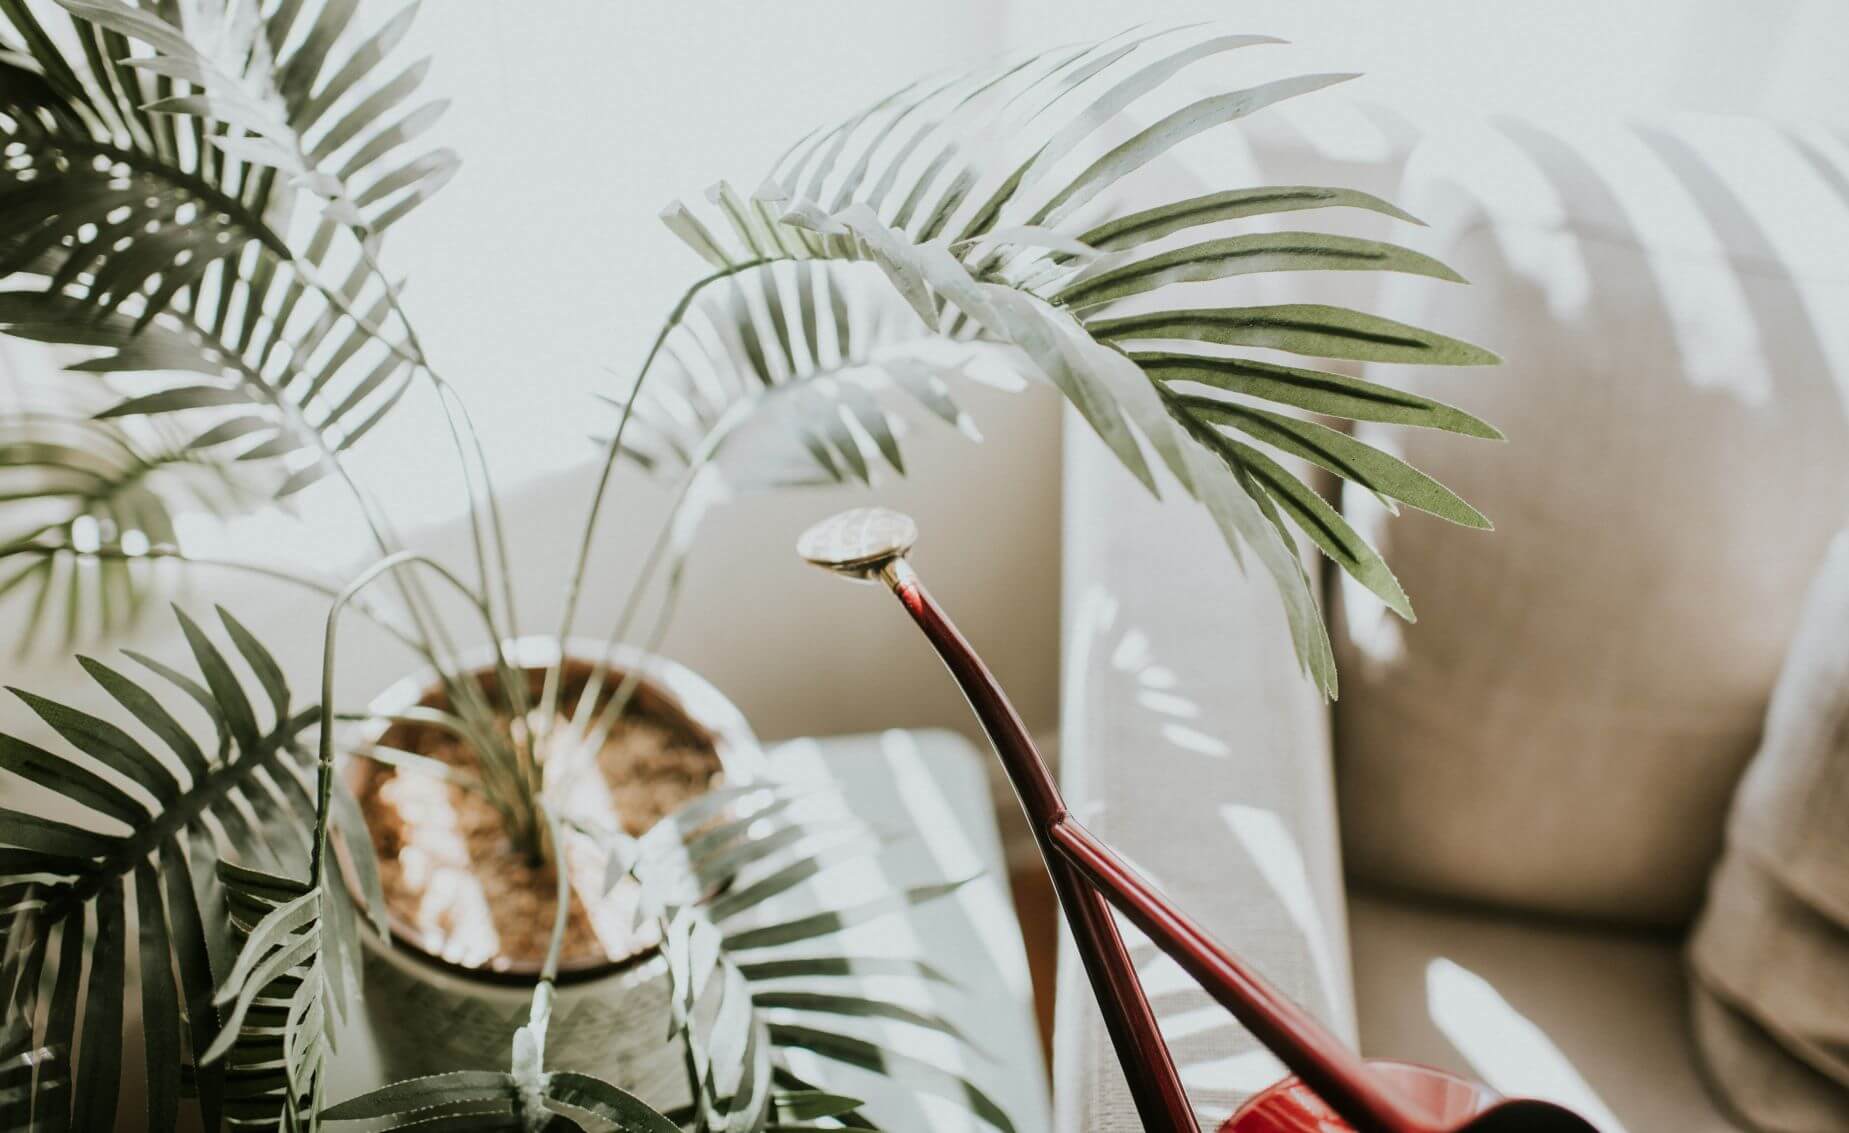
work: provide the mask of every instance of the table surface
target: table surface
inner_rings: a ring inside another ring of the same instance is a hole
[[[1049,1127],[1046,1076],[1033,1014],[1031,985],[1020,930],[1014,914],[982,754],[954,732],[893,730],[888,732],[784,742],[769,752],[777,776],[793,783],[835,784],[854,813],[889,843],[877,858],[838,865],[825,876],[830,901],[851,900],[855,888],[870,896],[883,890],[976,876],[948,897],[844,931],[842,947],[859,955],[918,955],[952,976],[956,986],[932,988],[926,1007],[947,1018],[971,1039],[971,1045],[897,1022],[839,1020],[839,1029],[862,1034],[966,1077],[996,1101],[1012,1119],[1018,1133],[1041,1133]],[[868,1114],[885,1130],[941,1133],[991,1129],[954,1100],[899,1089],[892,1081],[792,1051],[792,1068],[813,1082],[868,1101]],[[338,1041],[329,1097],[343,1099],[381,1084],[373,1041],[356,1011]],[[800,916],[801,898],[788,908]]]

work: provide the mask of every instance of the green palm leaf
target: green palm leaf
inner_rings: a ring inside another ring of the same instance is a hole
[[[307,840],[316,823],[315,773],[301,736],[318,722],[319,709],[294,707],[273,657],[233,617],[220,610],[224,632],[251,675],[241,676],[219,643],[180,613],[195,669],[190,675],[134,653],[130,659],[162,680],[162,691],[97,660],[79,658],[92,677],[132,719],[135,731],[85,711],[14,690],[68,746],[56,752],[12,736],[0,736],[0,766],[62,797],[59,819],[0,809],[0,916],[6,917],[0,976],[8,1020],[23,1020],[30,1047],[79,1051],[68,1090],[34,1094],[33,1119],[58,1127],[108,1128],[114,1120],[121,1067],[123,1000],[139,995],[150,1088],[147,1128],[172,1128],[182,1065],[191,1067],[207,1128],[270,1090],[243,1055],[215,1064],[202,1057],[220,1030],[215,987],[228,974],[248,976],[252,965],[233,966],[227,915],[249,933],[260,919],[261,872],[223,863],[227,853],[254,855],[271,871],[306,859]],[[351,935],[351,917],[341,920],[345,889],[337,886],[325,907],[338,935]],[[207,728],[197,732],[180,722],[174,692],[203,712]],[[313,1065],[319,1050],[278,1047],[293,1068]],[[125,978],[127,949],[141,953],[139,988]],[[126,908],[133,901],[140,929],[136,940],[125,938]],[[252,1001],[231,1004],[236,1014],[275,1004],[253,993]],[[336,963],[325,972],[332,987],[355,977]],[[293,965],[272,965],[256,990]],[[245,687],[253,678],[265,704],[260,708]],[[313,1006],[303,999],[295,1018],[306,1021]],[[270,830],[259,837],[251,816]],[[227,890],[214,881],[226,869]]]
[[[919,998],[944,977],[927,965],[901,957],[862,958],[843,953],[830,941],[845,928],[893,914],[953,892],[964,882],[922,886],[849,903],[828,898],[829,870],[878,853],[879,841],[820,797],[760,786],[733,789],[723,796],[732,813],[716,815],[709,805],[665,820],[641,839],[633,871],[643,884],[643,910],[659,918],[672,983],[675,1026],[685,1042],[698,1128],[757,1132],[827,1116],[855,1128],[865,1123],[858,1100],[790,1083],[784,1052],[801,1047],[834,1062],[890,1076],[909,1088],[952,1096],[999,1130],[1013,1129],[1006,1115],[975,1082],[894,1048],[865,1027],[890,1023],[967,1041],[952,1023],[926,1008],[896,1002],[890,992],[908,987]],[[775,898],[805,893],[816,909],[786,920],[772,910]],[[885,978],[887,995],[876,998],[866,990],[866,978]]]
[[[638,392],[623,445],[623,455],[647,469],[682,474],[712,462],[724,470],[731,485],[741,491],[814,483],[870,482],[878,468],[905,474],[902,444],[907,417],[924,413],[979,440],[974,424],[955,399],[954,384],[992,364],[993,349],[980,344],[946,344],[868,280],[865,266],[806,262],[767,267],[705,294],[667,340],[662,358]],[[627,398],[613,401],[619,411],[628,407]]]
[[[0,1046],[0,1130],[23,1131],[32,1129],[30,1110],[35,1094],[41,1091],[48,1094],[68,1089],[65,1079],[59,1076],[61,1061],[51,1051],[20,1045]]]
[[[1345,207],[1412,221],[1390,203],[1354,190],[1311,186],[1233,188],[1124,211],[1110,202],[1143,169],[1186,140],[1351,76],[1310,75],[1224,90],[1151,118],[1138,108],[1208,60],[1273,40],[1193,28],[1108,39],[1016,60],[946,82],[914,84],[792,147],[748,202],[723,183],[710,194],[710,209],[677,204],[663,214],[671,229],[740,291],[785,260],[872,263],[932,335],[1012,346],[1068,399],[1126,467],[1156,490],[1156,463],[1211,513],[1236,557],[1251,550],[1280,589],[1300,660],[1328,696],[1337,686],[1327,635],[1289,531],[1296,526],[1352,575],[1409,618],[1412,608],[1377,552],[1268,451],[1303,458],[1371,490],[1471,526],[1488,526],[1482,515],[1415,470],[1340,433],[1250,406],[1248,397],[1306,411],[1494,437],[1495,429],[1459,411],[1381,384],[1230,352],[1256,349],[1382,364],[1483,365],[1495,355],[1440,334],[1345,308],[1311,304],[1206,308],[1190,298],[1194,285],[1251,275],[1301,271],[1393,271],[1458,282],[1445,265],[1401,245],[1309,231],[1228,233],[1222,226],[1253,218]],[[814,327],[793,319],[791,354],[813,348]],[[819,437],[830,407],[803,418],[802,428]],[[1208,392],[1171,391],[1170,382],[1195,382]],[[734,335],[743,338],[750,323],[734,310]]]
[[[335,899],[320,886],[222,861],[217,869],[238,954],[213,1000],[224,1015],[218,1037],[199,1059],[202,1066],[222,1065],[225,1084],[224,1117],[239,1129],[313,1128],[322,1093],[331,1045],[331,983],[324,939],[323,905]]]
[[[370,255],[383,232],[428,196],[455,170],[454,158],[441,152],[407,158],[405,149],[435,116],[429,105],[394,116],[422,80],[421,64],[385,78],[385,64],[409,17],[401,12],[371,34],[343,36],[356,11],[351,0],[281,4],[261,18],[246,4],[133,7],[115,0],[68,0],[69,27],[54,37],[20,0],[7,0],[0,13],[28,51],[0,55],[0,142],[19,155],[0,174],[0,276],[13,288],[0,294],[0,328],[19,337],[105,350],[80,364],[81,369],[131,376],[138,393],[113,409],[114,416],[173,415],[201,449],[246,461],[279,461],[281,494],[299,490],[330,472],[334,458],[370,432],[408,389],[415,363],[389,282]],[[295,224],[303,197],[321,204]]]
[[[402,5],[369,30],[356,30],[356,0],[280,5],[262,19],[239,18],[237,4],[203,10],[205,29],[188,23],[177,9],[171,19],[117,0],[58,0],[75,18],[91,21],[137,49],[122,65],[135,73],[185,81],[190,93],[157,99],[144,109],[193,120],[214,148],[259,169],[287,174],[322,202],[325,214],[375,237],[431,195],[454,174],[459,162],[451,151],[439,149],[408,156],[404,148],[435,121],[444,104],[423,104],[388,120],[415,89],[423,69],[417,63],[387,80],[378,75],[408,31],[417,4]]]
[[[26,609],[25,626],[15,646],[22,654],[41,640],[56,640],[61,648],[122,633],[140,622],[155,600],[170,590],[174,573],[166,557],[182,555],[177,520],[182,514],[229,516],[258,507],[267,497],[260,480],[188,446],[185,437],[162,420],[108,420],[82,415],[105,391],[33,386],[0,424],[0,594]]]

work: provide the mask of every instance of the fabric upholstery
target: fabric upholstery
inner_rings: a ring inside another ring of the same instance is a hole
[[[1739,1128],[1711,1098],[1699,1073],[1687,1022],[1679,938],[1667,932],[1579,927],[1519,914],[1437,906],[1379,894],[1353,892],[1349,910],[1362,1053],[1415,1061],[1486,1081],[1505,1094],[1542,1097],[1574,1108],[1604,1133],[1725,1133]]]
[[[1849,1127],[1849,714],[1849,535],[1837,540],[1810,590],[1800,631],[1792,644],[1768,713],[1764,740],[1735,800],[1725,857],[1714,875],[1705,909],[1689,944],[1697,1032],[1706,1068],[1723,1094],[1756,1128],[1784,1133]]]
[[[1795,896],[1773,873],[1758,867],[1746,854],[1730,851],[1717,869],[1704,912],[1690,943],[1691,973],[1705,993],[1727,1001],[1778,1040],[1794,1056],[1843,1083],[1849,1092],[1849,927]],[[1713,1058],[1717,1078],[1725,1077],[1725,1061]]]
[[[1383,546],[1422,617],[1402,626],[1347,587],[1331,599],[1343,689],[1333,715],[1345,856],[1354,874],[1449,897],[1665,927],[1577,929],[1542,920],[1357,899],[1353,943],[1366,1048],[1473,1070],[1432,1021],[1425,977],[1431,964],[1467,991],[1489,987],[1524,1016],[1514,1045],[1591,1087],[1608,1131],[1710,1133],[1737,1128],[1705,1090],[1693,1054],[1681,941],[1718,850],[1728,801],[1754,745],[1808,567],[1849,508],[1849,429],[1843,417],[1849,350],[1849,276],[1826,251],[1849,245],[1849,185],[1840,150],[1754,126],[1695,121],[1667,130],[1559,137],[1527,126],[1452,132],[1459,153],[1422,145],[1402,167],[1398,138],[1373,165],[1329,161],[1298,138],[1260,137],[1252,169],[1212,181],[1360,184],[1431,222],[1432,233],[1377,232],[1439,255],[1476,282],[1469,289],[1418,280],[1363,293],[1317,272],[1244,301],[1340,300],[1478,341],[1512,360],[1498,371],[1378,373],[1501,424],[1508,446],[1411,431],[1361,430],[1482,506],[1499,525],[1487,536],[1409,512],[1388,523],[1350,494],[1344,509]],[[1345,948],[1324,760],[1330,714],[1295,673],[1275,599],[1263,577],[1234,579],[1207,521],[1178,502],[1153,503],[1082,426],[1067,422],[1062,756],[1067,793],[1091,823],[1288,992],[1340,1021],[1348,1004],[1311,973]],[[1166,963],[1150,963],[1154,993],[1204,1120],[1218,1117],[1280,1070]],[[1063,954],[1055,1058],[1055,1129],[1119,1131],[1139,1128],[1082,974]],[[1241,840],[1228,841],[1227,812],[1266,816],[1302,859],[1314,900],[1291,899]],[[1293,909],[1317,911],[1314,933]]]
[[[1836,538],[1809,592],[1800,631],[1792,643],[1768,713],[1764,743],[1742,781],[1730,820],[1729,845],[1760,863],[1792,891],[1840,924],[1849,925],[1849,632],[1849,530]],[[1843,1024],[1849,1036],[1849,1002],[1845,1003]]]
[[[1344,510],[1381,543],[1420,616],[1412,626],[1391,622],[1367,592],[1343,586],[1336,635],[1343,687],[1334,722],[1345,854],[1356,877],[1455,899],[1632,923],[1685,925],[1698,907],[1737,778],[1751,755],[1810,569],[1848,511],[1849,274],[1829,250],[1849,247],[1849,160],[1803,135],[1740,120],[1695,119],[1658,128],[1542,127],[1519,123],[1447,131],[1412,157],[1400,202],[1432,223],[1438,236],[1421,244],[1473,281],[1469,288],[1415,281],[1388,289],[1385,313],[1485,344],[1508,359],[1498,370],[1379,373],[1500,425],[1506,447],[1414,430],[1359,429],[1472,501],[1497,523],[1488,536],[1409,511],[1387,524],[1367,493],[1345,493]]]
[[[1849,1127],[1849,1101],[1839,1084],[1791,1055],[1787,1047],[1753,1020],[1698,983],[1692,987],[1691,1004],[1695,1037],[1718,1093],[1755,1129],[1768,1133],[1833,1133]]]
[[[1209,519],[1170,483],[1160,502],[1129,476],[1083,423],[1068,413],[1065,431],[1061,776],[1066,796],[1082,818],[1273,981],[1344,1034],[1353,1034],[1327,710],[1297,667],[1275,587],[1255,563],[1242,575]],[[1161,195],[1179,196],[1237,185],[1341,185],[1392,199],[1405,147],[1396,135],[1341,99],[1302,99],[1280,105],[1149,173],[1163,183]],[[1204,1128],[1214,1128],[1246,1097],[1283,1075],[1282,1067],[1172,964],[1143,941],[1134,950]],[[1141,1129],[1083,971],[1068,948],[1060,956],[1055,1047],[1054,1130],[1108,1133]],[[1198,285],[1202,302],[1284,303],[1314,301],[1376,306],[1376,273],[1277,273]],[[1380,239],[1412,228],[1371,211],[1329,210],[1238,222],[1225,231],[1307,228]]]
[[[1062,778],[1069,803],[1080,818],[1285,991],[1345,1034],[1353,1034],[1326,710],[1296,665],[1272,582],[1255,568],[1242,578],[1207,517],[1171,491],[1157,502],[1075,418],[1067,423]],[[1279,1065],[1175,966],[1132,932],[1134,955],[1204,1127],[1213,1128],[1244,1098],[1282,1075]],[[1069,946],[1060,956],[1055,1047],[1055,1130],[1117,1133],[1141,1128],[1084,974]]]

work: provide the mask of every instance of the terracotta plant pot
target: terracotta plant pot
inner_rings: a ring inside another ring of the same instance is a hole
[[[421,933],[392,912],[390,948],[368,924],[361,930],[365,957],[365,1002],[387,1080],[462,1069],[505,1069],[514,1030],[525,1022],[540,962],[482,964],[438,956]],[[631,1090],[662,1109],[690,1102],[680,1045],[663,1041],[669,1031],[669,986],[666,962],[656,942],[642,941],[620,958],[562,962],[547,1042],[548,1065],[595,1074]],[[628,672],[642,672],[631,711],[678,725],[709,745],[728,784],[748,783],[766,777],[765,757],[741,714],[721,693],[691,670],[658,656],[620,646],[608,655],[612,685]],[[435,673],[425,670],[398,682],[374,700],[371,710],[382,718],[440,697]],[[508,646],[514,666],[540,672],[558,656],[551,639],[521,638]],[[357,796],[366,791],[369,779],[386,774],[368,760],[348,758],[343,773]],[[600,644],[569,642],[567,668],[587,669]],[[478,672],[492,667],[488,652],[464,659],[463,670]],[[361,741],[389,740],[387,727],[375,726]]]

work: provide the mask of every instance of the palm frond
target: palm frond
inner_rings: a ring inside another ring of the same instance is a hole
[[[252,634],[221,608],[222,630],[249,675],[243,677],[209,634],[176,610],[195,664],[190,675],[138,653],[128,657],[159,680],[164,692],[97,660],[78,658],[88,673],[135,722],[139,734],[86,711],[13,690],[69,747],[57,752],[13,736],[0,736],[0,766],[58,796],[64,818],[0,809],[0,913],[7,929],[0,958],[0,996],[9,1019],[24,1020],[33,1047],[78,1051],[68,1090],[33,1097],[35,1114],[78,1128],[108,1128],[114,1119],[121,1068],[123,1000],[139,994],[146,1047],[150,1129],[171,1127],[182,1065],[192,1065],[201,1109],[209,1129],[238,1102],[242,1080],[200,1060],[220,1028],[214,974],[232,971],[225,898],[213,875],[232,847],[273,871],[305,860],[316,817],[314,764],[302,748],[302,735],[318,722],[319,709],[295,707],[279,666]],[[207,725],[197,733],[176,717],[175,699],[193,704]],[[126,951],[134,946],[141,954],[139,989],[125,979]],[[125,938],[126,908],[132,900],[140,928],[136,941]],[[349,852],[366,850],[367,840],[347,833]],[[342,902],[332,900],[327,915],[337,917]],[[233,908],[248,926],[257,918]]]
[[[116,636],[137,625],[156,600],[169,592],[177,570],[165,555],[181,553],[178,520],[181,515],[230,516],[259,507],[268,497],[259,476],[247,476],[218,459],[188,448],[185,438],[163,420],[101,419],[85,414],[107,390],[34,383],[0,421],[0,594],[28,610],[16,647],[22,655],[40,640],[55,640],[66,650],[84,641]]]
[[[406,147],[431,126],[447,106],[440,102],[418,105],[389,120],[421,84],[426,64],[414,63],[387,79],[379,74],[415,18],[417,3],[402,4],[370,29],[359,24],[356,0],[277,5],[264,17],[254,5],[234,2],[202,6],[189,24],[181,9],[169,15],[116,0],[57,0],[74,18],[92,22],[137,51],[120,66],[160,81],[180,80],[188,89],[147,104],[146,110],[194,121],[217,150],[273,177],[277,173],[321,201],[325,216],[375,237],[424,201],[452,177],[460,162],[452,151],[437,148],[408,156]]]
[[[8,1008],[5,1020],[0,1022],[0,1131],[7,1133],[24,1133],[35,1128],[33,1110],[40,1097],[48,1099],[69,1094],[68,1051],[35,1045],[30,1020],[13,1014],[10,1004],[0,1001],[0,1005]]]
[[[222,861],[217,870],[238,956],[220,984],[213,1003],[225,1016],[217,1037],[199,1059],[202,1066],[222,1066],[225,1082],[224,1117],[237,1129],[269,1130],[313,1128],[323,1092],[334,1017],[323,909],[331,900],[327,875],[319,885]]]
[[[395,304],[395,284],[376,270],[371,245],[454,171],[453,156],[403,154],[441,107],[423,106],[392,118],[420,84],[425,68],[416,63],[387,79],[375,77],[409,21],[408,8],[369,36],[354,29],[352,0],[281,4],[261,16],[255,3],[132,6],[112,0],[68,0],[66,25],[47,29],[21,0],[7,0],[0,12],[28,52],[0,54],[0,141],[11,156],[0,174],[0,276],[14,286],[0,295],[0,327],[19,337],[105,350],[78,368],[130,376],[141,392],[112,409],[114,416],[180,415],[198,448],[286,466],[279,494],[297,491],[330,472],[332,458],[364,437],[407,392],[414,363]],[[298,209],[304,191],[323,208]]]
[[[729,485],[740,491],[820,483],[869,482],[881,467],[905,474],[901,441],[918,410],[979,440],[974,422],[955,400],[954,385],[997,364],[993,345],[946,342],[908,314],[885,290],[868,286],[866,265],[800,262],[767,266],[705,293],[667,339],[662,358],[640,386],[621,454],[650,471],[681,474],[712,461],[724,469]],[[612,399],[618,411],[629,407],[626,399]]]
[[[767,1025],[758,1016],[746,981],[735,965],[726,961],[717,926],[690,907],[684,907],[669,919],[664,936],[664,949],[670,970],[672,1017],[675,1032],[682,1037],[688,1079],[694,1098],[694,1127],[719,1133],[754,1133],[769,1124],[772,1112],[771,1044]]]
[[[952,1098],[998,1130],[1013,1130],[1007,1115],[974,1081],[895,1046],[871,1029],[893,1024],[968,1042],[951,1022],[904,999],[926,1002],[930,987],[945,977],[921,961],[899,956],[859,957],[842,951],[831,939],[844,930],[952,893],[965,882],[925,885],[846,904],[827,895],[830,869],[874,856],[880,847],[870,833],[816,796],[793,796],[788,788],[746,787],[717,791],[643,836],[633,871],[643,886],[643,912],[658,918],[671,977],[676,1030],[683,1037],[695,1102],[690,1118],[698,1129],[755,1132],[827,1117],[854,1128],[866,1122],[858,1100],[791,1080],[786,1052],[801,1048],[829,1061],[888,1076],[909,1089]],[[775,899],[799,894],[815,906],[798,917],[783,917]],[[869,978],[884,982],[877,998],[866,989]]]
[[[1214,57],[1275,40],[1195,28],[1131,35],[1046,52],[950,80],[914,84],[792,147],[749,201],[721,182],[704,209],[677,203],[663,214],[671,230],[733,283],[782,261],[870,262],[937,336],[1012,345],[1069,400],[1125,466],[1156,491],[1155,463],[1211,513],[1236,558],[1252,550],[1281,591],[1300,660],[1328,696],[1337,688],[1326,631],[1289,531],[1292,525],[1407,618],[1412,608],[1379,554],[1307,485],[1266,452],[1304,458],[1363,488],[1466,525],[1486,527],[1488,521],[1451,493],[1390,455],[1328,429],[1249,404],[1253,401],[1346,419],[1382,421],[1494,438],[1496,430],[1457,409],[1340,373],[1277,364],[1247,355],[1252,350],[1371,363],[1483,365],[1495,355],[1438,333],[1346,308],[1312,304],[1205,307],[1189,300],[1192,286],[1284,271],[1388,271],[1456,282],[1459,277],[1432,258],[1395,244],[1310,231],[1227,233],[1222,226],[1251,218],[1332,208],[1360,209],[1411,221],[1390,203],[1351,189],[1309,186],[1234,188],[1125,211],[1111,201],[1140,172],[1192,137],[1353,76],[1306,75],[1221,91],[1161,112],[1143,110],[1184,72]],[[797,320],[790,327],[813,349],[813,328]]]

